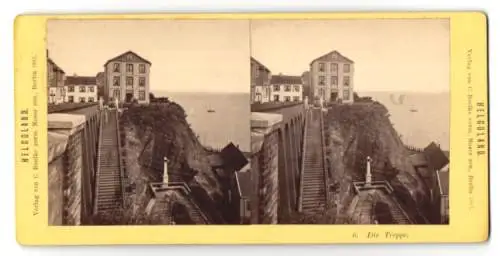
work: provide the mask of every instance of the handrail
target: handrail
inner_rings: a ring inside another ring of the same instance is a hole
[[[303,133],[302,148],[302,155],[301,168],[299,182],[299,187],[298,208],[298,212],[302,212],[303,191],[303,183],[305,167],[306,146],[306,141],[308,122],[308,117],[310,113],[310,110],[306,108],[306,113],[304,122],[305,122]]]
[[[97,156],[97,168],[95,177],[94,182],[94,191],[95,189],[94,196],[94,205],[93,210],[94,214],[97,214],[98,210],[98,205],[99,185],[99,179],[101,171],[100,154],[101,156],[101,144],[103,128],[103,123],[104,121],[102,109],[100,111],[99,132]]]
[[[125,184],[125,179],[124,168],[122,160],[122,153],[121,140],[120,133],[119,116],[118,105],[115,111],[116,111],[115,117],[116,121],[116,132],[118,148],[118,157],[120,172],[120,180],[122,199],[122,207],[125,207],[126,198],[125,197],[125,187],[124,182]]]
[[[325,142],[324,125],[323,114],[323,110],[324,109],[320,108],[320,119],[321,139],[321,145],[323,164],[324,177],[325,185],[325,208],[327,208],[329,201],[329,180],[328,169],[326,159],[326,147]]]
[[[210,219],[208,218],[204,212],[193,199],[190,195],[191,195],[191,190],[189,186],[184,182],[168,182],[167,184],[167,188],[159,188],[155,191],[162,191],[174,189],[179,188],[186,192],[187,198],[187,199],[196,209],[199,212],[203,219],[206,223],[210,223]],[[151,183],[150,186],[155,187],[155,185],[164,185],[164,183]]]

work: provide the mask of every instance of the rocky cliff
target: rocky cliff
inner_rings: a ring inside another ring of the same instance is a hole
[[[334,184],[332,194],[332,205],[339,205],[337,222],[369,223],[372,221],[362,218],[354,218],[355,206],[360,198],[355,193],[352,185],[352,181],[365,181],[366,159],[368,155],[372,160],[372,171],[374,180],[387,180],[395,190],[396,199],[409,211],[416,216],[410,216],[418,221],[418,213],[427,206],[429,195],[423,181],[416,172],[410,161],[408,151],[390,122],[387,109],[382,105],[376,102],[365,102],[348,105],[336,105],[330,108],[325,116],[325,133],[327,144],[327,160],[329,169],[330,179]],[[386,197],[377,197],[381,203],[391,204]],[[376,205],[375,201],[369,205]]]
[[[195,134],[186,120],[186,115],[183,108],[174,102],[168,102],[146,105],[137,105],[128,107],[121,116],[124,142],[126,151],[125,158],[127,165],[127,174],[129,182],[135,187],[135,192],[131,193],[130,200],[134,210],[134,215],[142,215],[149,199],[147,190],[149,182],[159,182],[163,180],[163,158],[167,156],[170,181],[187,183],[196,199],[202,202],[200,206],[213,219],[220,221],[222,213],[217,209],[223,209],[223,201],[222,182],[212,170],[209,157],[212,153],[200,144]]]

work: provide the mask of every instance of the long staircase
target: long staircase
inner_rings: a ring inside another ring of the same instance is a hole
[[[118,127],[118,114],[116,110],[108,110],[107,118],[105,113],[101,116],[101,134],[99,143],[98,168],[96,183],[96,198],[94,210],[94,214],[105,213],[111,213],[122,206],[123,206],[123,180],[120,159],[120,151]]]
[[[307,113],[304,145],[303,162],[303,167],[301,181],[301,188],[299,211],[306,213],[312,213],[325,208],[327,199],[326,188],[325,165],[322,139],[323,141],[322,120],[322,109],[310,109]]]
[[[394,224],[411,224],[413,223],[401,207],[398,202],[394,201],[396,199],[391,199],[393,200],[388,200],[390,205],[390,213],[391,213]]]

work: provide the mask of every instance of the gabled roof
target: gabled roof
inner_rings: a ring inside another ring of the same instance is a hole
[[[323,60],[333,60],[332,57],[332,55],[336,56],[336,60],[341,62],[345,62],[353,64],[355,62],[353,61],[339,53],[338,51],[334,50],[317,58],[312,61],[311,61],[310,65],[316,61]]]
[[[104,65],[105,67],[109,62],[119,60],[125,56],[125,55],[132,54],[136,56],[138,58],[144,62],[149,63],[147,64],[151,65],[151,62],[141,57],[141,56],[134,52],[129,50],[130,51],[128,51],[113,58],[108,60]]]
[[[63,69],[58,66],[51,58],[46,59],[49,60],[47,61],[53,65],[54,71],[57,71],[55,72],[59,71],[64,74],[65,73]]]
[[[424,149],[424,153],[428,162],[428,166],[433,170],[439,170],[446,166],[449,162],[448,158],[438,145],[436,143],[432,142]]]
[[[271,78],[271,84],[302,84],[302,77],[298,76],[277,75],[276,75],[273,75]]]
[[[267,67],[255,59],[256,58],[251,57],[251,61],[253,61],[258,64],[261,68],[264,68],[267,72],[271,72]]]
[[[234,171],[238,171],[246,165],[248,164],[248,160],[239,148],[234,145],[233,143],[229,143],[227,146],[222,149],[220,154],[222,158],[225,167],[229,168]]]
[[[96,77],[88,76],[67,76],[66,78],[65,85],[96,85]]]

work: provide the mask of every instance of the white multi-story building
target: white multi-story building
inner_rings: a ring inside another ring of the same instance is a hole
[[[354,62],[348,58],[342,55],[337,51],[333,51],[317,58],[310,63],[310,83],[312,87],[314,97],[318,100],[321,99],[325,102],[338,101],[349,103],[353,102],[354,97],[353,84],[354,66]]]
[[[271,101],[278,102],[289,102],[294,101],[298,102],[303,100],[303,90],[302,77],[298,76],[274,75],[271,79],[271,88],[272,86],[271,95]]]
[[[82,76],[67,76],[65,83],[65,97],[64,101],[70,103],[77,103],[94,102],[98,102],[96,77]]]

